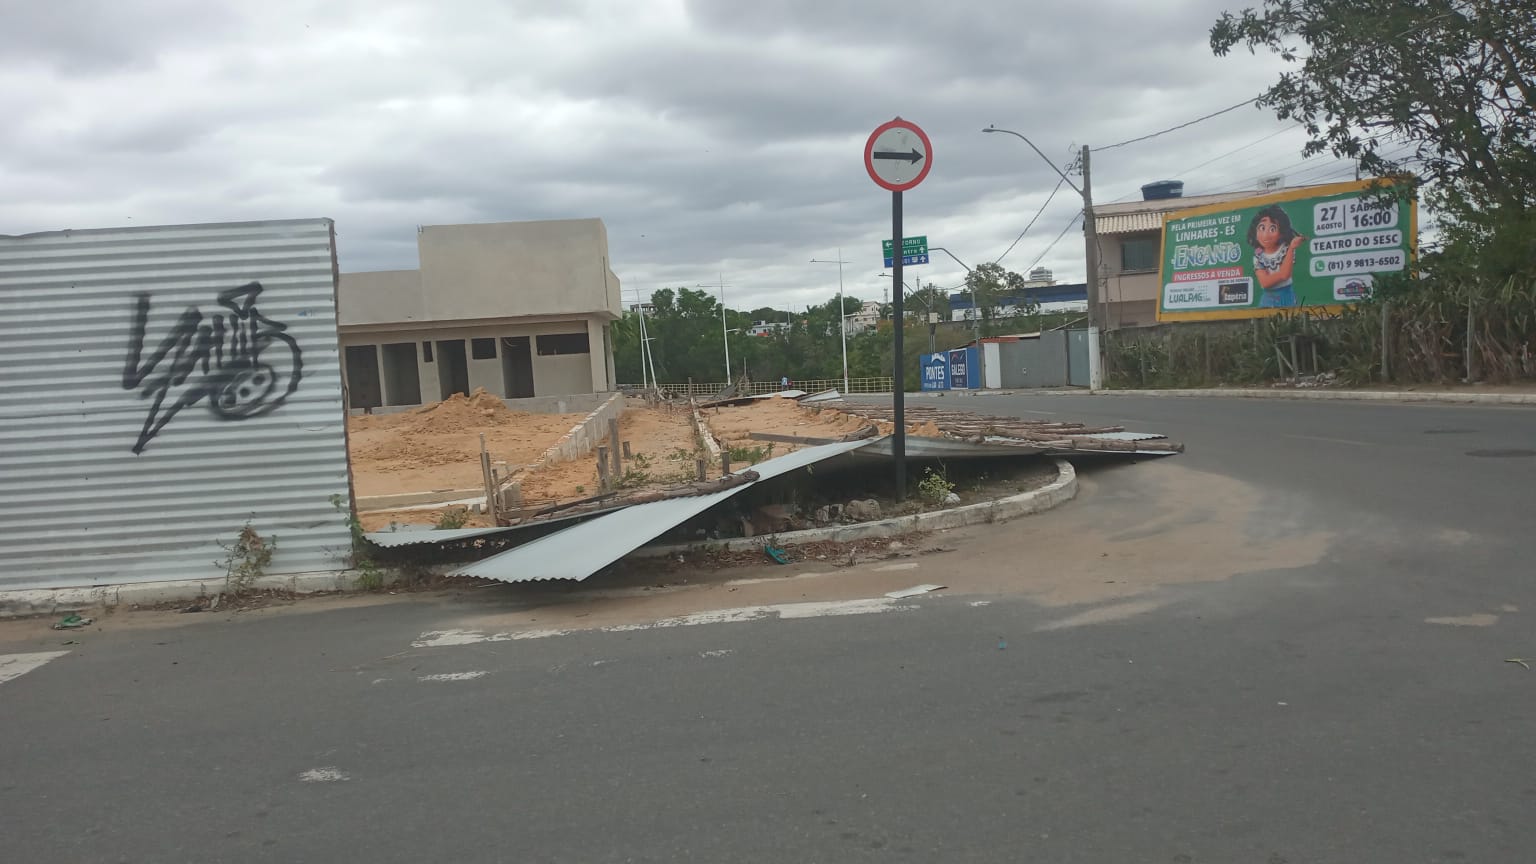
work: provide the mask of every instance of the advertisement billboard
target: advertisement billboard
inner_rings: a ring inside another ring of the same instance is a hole
[[[1416,251],[1416,203],[1388,198],[1369,190],[1372,181],[1358,181],[1290,190],[1171,213],[1164,217],[1158,310],[1158,321],[1233,319],[1255,317],[1302,309],[1334,311],[1369,296],[1376,275],[1405,271]]]
[[[950,380],[949,385],[951,389],[971,389],[979,387],[981,382],[970,373],[978,367],[977,349],[973,347],[952,349],[948,353]]]
[[[949,389],[949,359],[947,351],[939,353],[922,355],[920,367],[920,390],[925,391],[937,391]]]

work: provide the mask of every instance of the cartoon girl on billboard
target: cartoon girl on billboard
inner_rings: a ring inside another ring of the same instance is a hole
[[[1295,231],[1288,216],[1279,205],[1270,205],[1258,210],[1249,228],[1247,238],[1254,251],[1254,270],[1256,279],[1263,291],[1258,304],[1260,308],[1274,308],[1293,307],[1297,305],[1293,281],[1293,272],[1298,247],[1308,239]]]

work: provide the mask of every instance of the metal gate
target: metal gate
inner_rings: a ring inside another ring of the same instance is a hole
[[[1068,382],[1070,386],[1088,387],[1090,382],[1089,375],[1089,346],[1088,331],[1084,329],[1068,331]]]

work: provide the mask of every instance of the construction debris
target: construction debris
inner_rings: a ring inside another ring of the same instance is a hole
[[[919,406],[906,406],[904,420],[910,434],[919,437],[937,437],[970,443],[1025,447],[1050,455],[1070,455],[1074,453],[1113,453],[1170,454],[1183,452],[1183,444],[1159,440],[1162,436],[1147,433],[1128,440],[1125,428],[1118,426],[1089,426],[1084,424],[1054,421],[1035,421]],[[893,431],[894,411],[891,407],[878,405],[859,405],[842,408],[843,412],[874,421],[882,433]]]

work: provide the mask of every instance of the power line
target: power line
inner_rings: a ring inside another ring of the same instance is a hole
[[[1056,186],[1034,216],[1006,250],[994,259],[993,264],[997,264],[1010,253],[1023,238],[1043,213],[1046,208],[1065,182],[1065,177],[1059,179]]]
[[[1234,105],[1172,127],[1102,147],[1092,148],[1092,152],[1096,152],[1113,149],[1147,140],[1194,125],[1254,103],[1265,94],[1259,94]]]
[[[1030,265],[1026,268],[1026,272],[1033,269],[1060,241],[1076,223],[1083,213],[1080,209],[1069,221],[1062,231]]]
[[[1258,101],[1270,92],[1270,88],[1255,96],[1236,104],[1181,124],[1113,144],[1091,149],[1095,152],[1112,149],[1147,140],[1185,128],[1225,114]],[[1453,14],[1453,10],[1435,16],[1424,22],[1411,26],[1390,38],[1394,40],[1426,28],[1430,25]],[[1353,58],[1342,58],[1333,63],[1326,65],[1313,73],[1326,71],[1336,67],[1344,67],[1354,62]],[[1303,68],[1312,58],[1303,59]]]
[[[1182,175],[1205,167],[1256,145],[1272,139],[1280,135],[1302,126],[1302,123],[1295,123],[1215,157],[1191,167],[1176,172],[1175,176]]]

